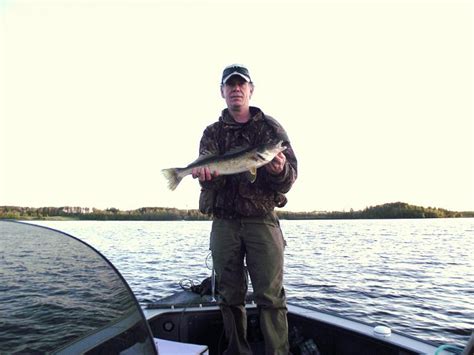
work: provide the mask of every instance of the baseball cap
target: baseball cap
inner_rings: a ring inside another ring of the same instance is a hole
[[[250,74],[249,73],[248,69],[244,66],[240,64],[234,64],[227,66],[224,70],[222,76],[222,82],[220,83],[225,84],[229,78],[235,75],[238,75],[245,79],[247,82],[251,82]]]

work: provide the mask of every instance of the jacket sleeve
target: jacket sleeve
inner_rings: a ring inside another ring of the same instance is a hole
[[[199,155],[212,154],[219,154],[219,148],[217,139],[216,134],[216,125],[211,125],[204,130],[203,135],[200,142],[199,151]],[[225,184],[225,176],[219,176],[209,181],[199,181],[202,188],[212,190],[216,190],[222,188]]]
[[[284,194],[288,192],[297,178],[297,159],[285,129],[272,117],[268,115],[265,115],[266,121],[269,126],[264,135],[271,135],[265,140],[272,140],[283,141],[287,148],[283,153],[286,157],[286,162],[283,171],[278,175],[273,175],[267,172],[266,173],[266,180],[270,188],[276,192]]]
[[[283,153],[286,157],[285,165],[283,171],[278,175],[273,175],[267,172],[266,173],[266,179],[268,183],[270,188],[275,191],[283,194],[288,192],[297,178],[297,160],[294,152],[289,142],[286,143],[287,149]]]

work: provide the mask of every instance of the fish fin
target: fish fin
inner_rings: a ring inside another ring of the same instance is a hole
[[[212,158],[217,156],[219,155],[215,153],[205,152],[204,153],[199,155],[198,158],[186,166],[188,167],[198,164],[202,161],[206,159]]]
[[[215,152],[206,151],[202,151],[196,160],[187,165],[187,167],[188,167],[199,164],[203,161],[218,157],[219,158],[226,158],[230,156],[236,155],[240,153],[248,151],[250,148],[247,146],[237,146],[239,147],[232,148],[228,151],[221,155],[219,153]]]
[[[246,172],[246,176],[249,181],[249,182],[254,183],[256,179],[257,175],[257,170],[254,166],[253,168]]]
[[[168,181],[168,186],[170,190],[175,190],[181,181],[183,177],[179,175],[179,173],[178,168],[170,168],[168,169],[163,169],[162,172],[165,177]]]
[[[250,147],[252,146],[245,145],[243,146],[238,146],[230,149],[223,154],[223,157],[240,154],[241,153],[246,152],[254,148]]]
[[[199,155],[198,159],[203,156],[211,156],[218,155],[216,154],[218,153],[207,150],[203,150]]]

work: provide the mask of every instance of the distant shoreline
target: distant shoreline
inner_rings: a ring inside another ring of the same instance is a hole
[[[110,208],[105,210],[76,207],[42,207],[38,208],[11,206],[0,206],[0,219],[29,220],[125,220],[148,221],[195,220],[211,220],[211,216],[205,215],[194,209],[189,210],[183,209],[156,207],[146,207],[133,210],[122,211],[115,208]],[[457,212],[438,208],[417,206],[401,202],[395,202],[366,208],[358,211],[351,210],[347,212],[343,211],[323,212],[318,211],[306,212],[277,211],[278,217],[283,220],[324,220],[347,219],[395,219],[418,218],[469,218],[474,217],[474,212]]]

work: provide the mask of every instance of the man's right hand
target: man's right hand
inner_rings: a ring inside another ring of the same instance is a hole
[[[209,181],[218,176],[219,175],[217,171],[211,172],[209,168],[210,167],[203,167],[199,168],[194,168],[192,171],[192,176],[193,178],[197,178],[201,181]]]

